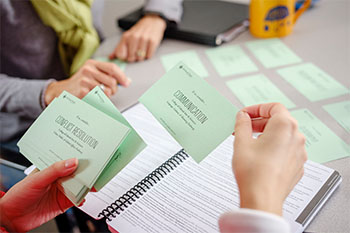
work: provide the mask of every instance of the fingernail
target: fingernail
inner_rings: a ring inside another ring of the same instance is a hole
[[[75,167],[78,161],[77,162],[77,158],[72,158],[65,161],[65,169],[69,169]]]
[[[243,112],[242,110],[238,112],[236,118],[239,119],[244,118],[248,116],[249,117],[248,113],[244,111]]]
[[[128,76],[125,84],[126,88],[127,87],[131,84],[132,81]]]

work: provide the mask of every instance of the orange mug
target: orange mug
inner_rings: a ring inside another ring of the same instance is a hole
[[[306,0],[300,8],[295,12],[295,4],[296,0],[251,0],[250,5],[250,31],[252,35],[258,37],[262,38],[281,37],[286,36],[292,32],[294,24],[299,17],[311,4],[311,0]]]

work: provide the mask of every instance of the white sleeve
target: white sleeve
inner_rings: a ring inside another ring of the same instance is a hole
[[[148,0],[145,5],[144,10],[146,12],[155,12],[160,14],[166,18],[171,21],[175,21],[177,23],[181,21],[181,19],[183,11],[183,5],[182,7],[183,0]]]
[[[267,232],[272,233],[290,233],[290,228],[288,222],[281,217],[274,214],[269,213],[262,211],[255,210],[249,209],[238,209],[240,210],[225,213],[220,217],[219,222],[220,233],[234,233],[238,232],[243,233],[263,233]]]

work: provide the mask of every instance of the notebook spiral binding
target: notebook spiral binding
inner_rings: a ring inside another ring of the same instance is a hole
[[[103,209],[101,213],[99,213],[98,217],[103,217],[110,221],[111,221],[111,218],[114,218],[127,208],[148,190],[173,170],[185,160],[189,157],[183,149],[180,150],[170,158],[149,174],[137,184],[118,199],[110,205]]]

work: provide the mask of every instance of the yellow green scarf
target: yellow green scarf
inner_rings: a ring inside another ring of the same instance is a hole
[[[99,37],[92,24],[91,6],[93,0],[31,0],[31,2],[44,24],[54,29],[58,37],[58,49],[65,71],[71,75],[77,71],[83,64],[86,60],[90,58],[99,45]]]

